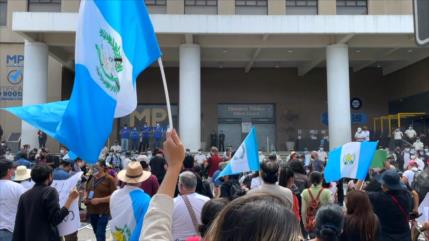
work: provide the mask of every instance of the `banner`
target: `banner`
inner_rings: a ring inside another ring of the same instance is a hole
[[[57,226],[60,236],[64,236],[76,232],[80,227],[80,217],[78,205],[78,198],[71,204],[70,211],[69,215],[65,217],[62,223]],[[59,194],[59,201],[60,207],[63,207],[68,198],[69,194],[72,190],[72,189],[76,187],[81,179],[83,172],[78,172],[69,178],[65,180],[54,180],[51,186],[57,190]]]

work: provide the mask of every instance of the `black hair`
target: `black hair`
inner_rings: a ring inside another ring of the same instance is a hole
[[[106,162],[105,160],[99,160],[98,163],[99,166],[105,168],[107,167]]]
[[[228,200],[224,198],[215,198],[217,199],[212,199],[205,203],[202,209],[201,214],[201,220],[202,224],[199,227],[199,231],[201,235],[201,237],[204,237],[210,226],[222,209],[228,204]]]
[[[190,169],[194,167],[194,160],[193,156],[189,155],[186,155],[184,160],[183,163],[183,167],[186,169]]]
[[[60,165],[65,166],[63,167],[71,166],[71,163],[69,161],[63,160],[60,162]]]
[[[148,163],[145,161],[140,161],[140,163],[143,169],[145,169],[149,167]]]
[[[321,184],[323,180],[323,177],[321,173],[316,171],[315,171],[311,173],[309,177],[310,177],[309,180],[310,178],[310,183],[316,185]]]
[[[45,182],[52,173],[52,168],[45,164],[39,164],[41,165],[36,165],[31,171],[31,178],[36,184],[40,184]]]
[[[278,181],[278,174],[279,166],[278,162],[269,160],[264,160],[261,165],[261,177],[265,183],[274,184]]]
[[[276,161],[277,159],[277,155],[276,154],[272,154],[268,156],[268,159],[272,161]]]
[[[284,166],[282,166],[280,169],[279,181],[279,185],[285,187],[287,187],[287,184],[289,179],[294,177],[294,174],[290,167]]]
[[[13,166],[13,163],[10,161],[5,159],[1,159],[0,162],[0,178],[4,178],[7,174],[9,169],[10,170]]]
[[[295,160],[293,161],[289,161],[288,165],[289,165],[290,169],[291,168],[294,173],[298,173],[306,175],[306,173],[304,165],[301,161]]]
[[[337,241],[339,236],[341,235],[344,223],[344,214],[340,206],[333,204],[328,204],[330,205],[323,206],[319,209],[316,215],[316,237],[323,241]]]

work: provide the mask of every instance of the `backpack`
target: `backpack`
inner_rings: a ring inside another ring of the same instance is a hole
[[[429,175],[428,170],[426,170],[415,174],[413,184],[413,189],[418,193],[419,197],[420,203],[422,202],[426,195],[429,191]]]
[[[308,232],[311,232],[315,230],[316,218],[316,214],[320,206],[320,199],[319,201],[320,196],[324,189],[325,188],[321,188],[321,189],[318,193],[316,198],[314,198],[312,194],[310,189],[308,189],[307,188],[310,199],[310,203],[308,207],[307,206],[306,223],[306,228]]]

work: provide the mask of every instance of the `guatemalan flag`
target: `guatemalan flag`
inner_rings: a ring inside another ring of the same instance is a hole
[[[56,102],[31,106],[6,108],[6,110],[46,133],[67,147],[75,154],[90,163],[96,162],[102,148],[105,144],[111,132],[114,118],[122,117],[134,111],[137,105],[136,82],[138,75],[161,55],[155,33],[143,0],[81,0],[79,19],[76,35],[75,66],[75,81],[70,101]]]
[[[258,151],[258,146],[256,133],[256,129],[253,127],[242,143],[239,147],[230,161],[224,168],[218,176],[217,179],[221,177],[230,175],[237,174],[244,172],[255,171],[259,171],[260,167]]]
[[[375,153],[378,142],[351,142],[346,144],[331,151],[328,156],[328,161],[324,173],[325,180],[328,182],[336,181],[344,177],[352,178],[361,180],[365,179]]]

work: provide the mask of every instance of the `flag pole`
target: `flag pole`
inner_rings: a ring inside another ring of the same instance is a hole
[[[166,79],[163,64],[162,59],[160,56],[158,59],[158,63],[160,68],[163,84],[165,94],[167,109],[169,123],[169,127],[168,130],[172,130],[173,129],[173,125],[171,109],[169,94]]]

